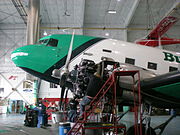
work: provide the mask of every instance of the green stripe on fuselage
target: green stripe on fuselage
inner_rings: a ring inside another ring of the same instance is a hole
[[[166,95],[169,96],[173,97],[178,98],[180,97],[180,82],[177,83],[166,85],[159,87],[153,88],[154,90],[158,92]]]
[[[57,57],[56,61],[54,60],[51,65],[50,65],[45,69],[41,72],[43,73],[47,70],[53,65],[56,63],[68,54],[68,52],[72,36],[73,35],[51,35],[50,38],[57,39],[58,39],[58,45],[57,49],[59,49],[57,53],[58,56]],[[76,35],[75,34],[73,43],[73,47],[72,51],[73,50],[82,45],[90,40],[91,40],[97,37],[95,37],[80,35]]]

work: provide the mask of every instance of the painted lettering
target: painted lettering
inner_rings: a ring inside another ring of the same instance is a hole
[[[165,56],[164,60],[167,61],[173,62],[176,61],[178,63],[180,63],[180,56],[173,55],[172,53],[166,52],[162,52],[166,55]]]
[[[164,60],[167,61],[173,62],[175,60],[173,56],[173,54],[166,52],[162,52],[166,55],[165,56]]]
[[[180,63],[180,57],[178,56],[174,56],[176,60],[176,62]]]

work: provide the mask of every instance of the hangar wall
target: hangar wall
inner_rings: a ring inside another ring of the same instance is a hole
[[[61,24],[60,25],[58,24],[41,24],[40,31],[41,36],[39,37],[43,37],[45,35],[43,35],[45,31],[48,35],[53,34],[72,34],[73,30],[69,27],[81,27],[79,26],[69,26],[68,28],[68,26],[64,24],[65,25]],[[75,32],[75,34],[81,34],[79,35],[83,34],[83,33],[82,29],[76,29]],[[64,29],[58,29],[58,27],[62,27],[60,28],[64,27]]]
[[[111,38],[120,40],[127,41],[127,30],[119,30],[113,29],[111,30],[110,28],[106,27],[103,26],[105,25],[97,25],[87,24],[83,27],[88,28],[98,28],[93,30],[91,29],[85,29],[84,31],[84,35],[87,35],[99,37]],[[97,29],[99,28],[105,28],[103,29]]]
[[[26,42],[26,28],[24,24],[7,24],[1,23],[0,26],[0,48],[1,46],[0,53],[0,87],[2,91],[0,91],[0,97],[5,97],[10,93],[12,92],[12,87],[16,88],[15,87],[20,83],[20,86],[17,88],[21,94],[26,96],[26,95],[23,91],[23,86],[21,82],[24,77],[25,77],[25,73],[21,69],[16,67],[14,63],[12,62],[11,57],[11,52],[18,47],[24,46]],[[11,100],[22,100],[22,98],[17,92],[13,92],[10,96]]]
[[[4,93],[3,91],[0,92],[2,97],[3,97],[7,96],[11,91],[12,93],[12,88],[14,88],[23,80],[25,73],[13,73],[15,74],[9,73],[1,73],[0,78],[0,88],[4,89]],[[9,97],[13,100],[17,100],[22,98],[15,92],[13,92]],[[16,89],[18,89],[20,93],[25,94],[22,91],[23,87],[22,82],[19,87]],[[2,76],[3,74],[3,78]]]
[[[0,27],[0,48],[1,46],[0,55],[0,71],[3,72],[23,72],[18,68],[16,68],[14,63],[11,60],[11,52],[16,48],[25,45],[26,37],[26,29],[24,24],[20,25],[22,24],[1,24]]]

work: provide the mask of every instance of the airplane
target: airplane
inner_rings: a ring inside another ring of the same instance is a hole
[[[113,39],[99,38],[90,36],[80,35],[74,35],[74,41],[73,43],[71,60],[69,65],[69,69],[72,70],[74,65],[80,62],[82,58],[92,60],[96,63],[101,62],[101,58],[104,57],[110,58],[115,61],[120,62],[124,69],[137,69],[147,74],[145,78],[141,74],[142,87],[141,89],[147,99],[150,99],[151,104],[157,107],[171,108],[175,108],[180,107],[180,73],[179,71],[167,73],[170,71],[178,70],[178,67],[180,63],[180,53],[160,49],[146,46],[141,46],[133,43],[129,43],[124,41],[120,41]],[[33,75],[49,82],[59,84],[59,79],[52,76],[53,69],[63,69],[65,64],[72,35],[65,35],[54,34],[41,38],[37,44],[33,45],[29,45],[18,48],[12,52],[11,57],[12,61],[16,64],[16,66],[21,68],[25,71]]]
[[[143,39],[139,39],[134,42],[137,44],[138,44],[142,45],[155,47],[163,45],[167,45],[180,44],[180,39],[175,39],[164,36],[163,36],[173,25],[179,21],[180,17],[180,4],[179,2],[175,4],[172,9],[168,12],[166,16],[162,18],[162,19],[150,33]]]
[[[120,68],[124,70],[140,70],[141,87],[141,91],[143,103],[160,108],[180,108],[180,71],[178,70],[180,63],[180,53],[147,46],[143,46],[133,43],[111,39],[96,37],[82,35],[66,34],[54,34],[41,38],[37,44],[32,45],[28,45],[18,48],[12,52],[11,57],[16,66],[33,75],[49,82],[55,83],[61,85],[61,100],[64,96],[65,86],[64,84],[68,77],[69,71],[73,70],[75,65],[81,63],[82,59],[86,59],[95,63],[101,63],[103,58],[109,59],[116,62],[120,62]],[[133,96],[131,84],[131,80],[126,78],[121,77],[119,82],[119,86],[123,89],[123,94],[117,94],[117,98],[123,99],[122,104],[132,104],[133,100]],[[166,121],[161,131],[162,133],[167,123]],[[60,102],[60,107],[61,109],[62,102]]]

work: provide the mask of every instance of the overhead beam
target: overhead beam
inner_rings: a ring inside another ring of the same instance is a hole
[[[130,31],[143,30],[143,31],[146,30],[153,30],[149,28],[138,27],[140,28],[132,28],[134,27],[130,28],[118,27],[109,28],[103,27],[72,27],[71,28],[71,29],[75,29],[79,30],[77,29],[90,30],[126,30]],[[65,29],[69,29],[70,27],[40,27],[40,29],[55,29],[60,30],[63,29],[61,30]]]
[[[136,10],[139,4],[140,0],[134,0],[134,2],[130,11],[129,10],[129,14],[128,14],[126,19],[125,22],[125,28],[129,26],[129,25]]]
[[[11,0],[18,12],[20,16],[26,25],[27,25],[27,14],[25,9],[21,2],[21,0]]]

